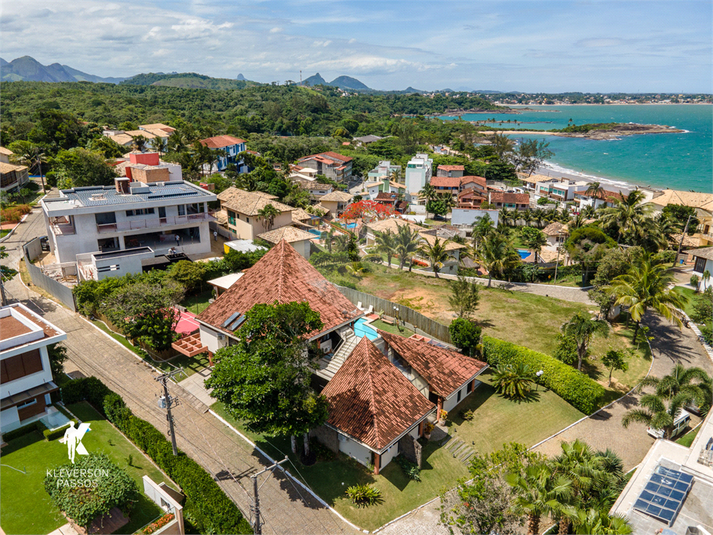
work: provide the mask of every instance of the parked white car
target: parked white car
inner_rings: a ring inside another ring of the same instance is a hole
[[[674,421],[674,427],[671,439],[681,433],[687,426],[689,422],[691,417],[690,413],[685,410],[681,409],[678,415]],[[664,431],[660,429],[656,429],[649,427],[647,429],[647,433],[651,436],[655,438],[663,438],[664,434]]]

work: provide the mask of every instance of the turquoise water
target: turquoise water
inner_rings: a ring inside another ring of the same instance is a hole
[[[550,148],[555,154],[548,162],[557,170],[570,171],[644,186],[713,192],[713,105],[617,105],[581,106],[531,106],[534,111],[525,111],[520,114],[465,114],[463,120],[481,121],[490,118],[504,121],[502,126],[508,128],[507,120],[527,123],[512,128],[530,128],[544,130],[567,127],[570,118],[577,124],[614,122],[668,125],[688,131],[680,134],[656,134],[629,136],[616,140],[594,140],[562,137],[512,134],[511,139],[545,138],[550,144]]]
[[[531,253],[529,250],[517,249],[519,256],[523,259],[527,258]]]
[[[375,340],[378,336],[377,332],[371,327],[366,324],[368,320],[364,318],[359,318],[356,322],[354,328],[354,332],[356,337],[362,338],[365,336],[370,340]]]

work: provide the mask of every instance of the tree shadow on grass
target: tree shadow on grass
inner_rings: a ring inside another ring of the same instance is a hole
[[[30,445],[36,442],[44,440],[43,434],[36,430],[8,442],[6,446],[2,450],[2,455],[5,456]]]
[[[531,390],[523,396],[516,398],[507,396],[503,394],[496,394],[501,398],[516,404],[531,403],[535,403],[541,401],[541,395],[540,391],[536,390]]]

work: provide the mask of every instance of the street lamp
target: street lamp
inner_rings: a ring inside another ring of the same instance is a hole
[[[539,380],[544,373],[543,370],[540,370],[536,372],[536,376]],[[539,383],[536,388],[536,391],[540,390],[539,389]]]

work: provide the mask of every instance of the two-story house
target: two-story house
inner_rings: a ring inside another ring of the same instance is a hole
[[[338,218],[352,201],[353,195],[347,192],[335,190],[324,196],[320,200],[320,205],[329,211],[334,218]]]
[[[460,177],[464,176],[464,165],[442,165],[437,166],[437,170],[436,177]]]
[[[139,247],[148,247],[160,254],[164,254],[174,247],[180,252],[187,254],[207,253],[211,251],[209,223],[213,218],[208,214],[208,203],[217,199],[215,195],[199,187],[184,181],[150,183],[134,181],[127,177],[116,177],[114,186],[94,186],[61,190],[58,197],[43,199],[40,203],[43,211],[50,248],[59,263],[75,262],[77,254],[99,252],[118,252]]]
[[[10,158],[14,153],[8,149],[0,146],[0,191],[9,192],[19,191],[25,185],[29,182],[28,167],[10,163]]]
[[[515,193],[499,191],[488,191],[488,202],[492,208],[500,209],[504,207],[509,209],[522,210],[528,209],[530,205],[530,201],[529,194],[525,193]]]
[[[331,151],[302,157],[298,160],[298,164],[303,167],[307,167],[315,170],[320,174],[338,181],[342,181],[351,175],[352,171],[352,158]]]
[[[58,386],[53,382],[47,346],[66,339],[66,334],[61,330],[21,304],[13,304],[0,308],[0,431],[4,433],[43,417],[55,409],[47,410],[51,403],[50,394],[58,390]]]
[[[218,171],[223,171],[231,164],[236,164],[239,173],[244,173],[248,171],[247,166],[237,156],[246,150],[246,141],[240,138],[228,135],[221,135],[200,140],[201,144],[213,150],[218,150],[222,151],[219,156],[216,165]]]
[[[397,196],[405,194],[405,186],[386,177],[382,177],[379,179],[364,183],[362,192],[358,193],[365,197],[367,197],[371,200],[375,200],[379,193],[389,193],[396,194]]]
[[[581,181],[576,182],[565,179],[560,181],[540,182],[536,184],[535,193],[541,197],[546,197],[558,201],[564,202],[574,200],[576,192],[586,186],[586,182]]]
[[[591,206],[597,209],[601,207],[613,207],[618,202],[622,200],[623,196],[622,192],[616,192],[608,190],[600,191],[596,193],[588,192],[585,190],[575,191],[574,200],[578,201],[579,211],[588,206]]]
[[[401,165],[393,164],[389,161],[380,161],[378,165],[375,168],[368,172],[368,177],[369,181],[377,181],[384,178],[391,178],[395,175],[399,175],[401,171]]]
[[[260,191],[250,192],[233,187],[231,187],[221,193],[217,197],[221,204],[221,211],[225,212],[227,221],[227,227],[233,234],[235,239],[253,240],[260,234],[270,230],[292,225],[292,212],[295,208],[276,201],[277,197]],[[267,205],[272,205],[278,213],[271,222],[260,215],[262,211]]]
[[[449,177],[444,176],[431,177],[430,184],[438,193],[447,193],[452,195],[454,199],[458,202],[459,194],[465,191],[474,191],[483,197],[487,189],[486,180],[484,177],[472,176]]]

